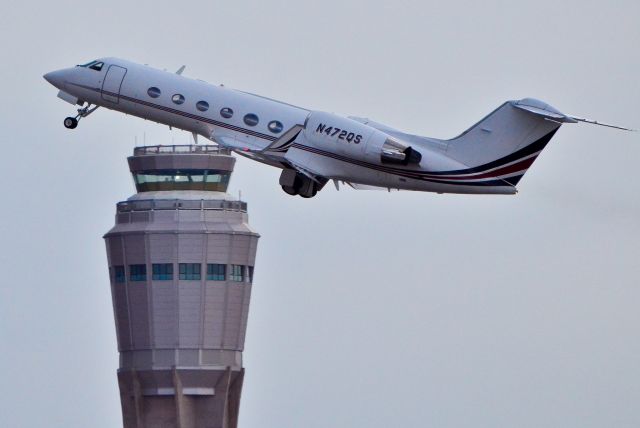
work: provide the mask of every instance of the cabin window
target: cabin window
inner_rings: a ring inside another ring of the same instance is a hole
[[[161,94],[161,92],[159,88],[155,87],[150,87],[147,91],[149,97],[154,98],[158,98]]]
[[[232,117],[234,113],[232,109],[227,107],[224,108],[220,110],[220,115],[223,117],[228,119]]]
[[[268,128],[271,132],[276,133],[280,133],[283,129],[283,124],[280,122],[276,120],[273,120],[275,121],[271,121],[268,125]]]
[[[94,64],[89,66],[89,68],[97,71],[101,71],[104,65],[104,63],[102,62],[98,62]]]
[[[179,94],[175,94],[172,96],[172,100],[174,103],[179,105],[184,103],[185,102],[185,98],[183,95]]]
[[[243,122],[249,126],[255,126],[259,123],[259,119],[257,115],[252,113],[248,113],[250,114],[245,115],[243,120],[245,121]]]
[[[207,111],[209,108],[209,104],[205,101],[198,101],[196,104],[196,108],[200,111]]]

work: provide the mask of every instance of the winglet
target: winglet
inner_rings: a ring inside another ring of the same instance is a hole
[[[299,124],[292,127],[261,151],[278,152],[286,152],[293,144],[299,134],[302,130],[304,126]]]
[[[184,70],[185,70],[186,66],[187,65],[182,65],[176,72],[175,74],[180,75],[181,75]]]

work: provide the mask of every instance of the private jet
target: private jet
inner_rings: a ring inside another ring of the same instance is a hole
[[[445,140],[409,134],[365,118],[340,116],[335,114],[307,109],[261,96],[183,76],[184,66],[174,73],[121,59],[108,57],[45,74],[44,78],[59,90],[58,97],[78,107],[76,116],[64,118],[64,127],[75,129],[81,120],[103,107],[191,132],[196,143],[199,135],[240,155],[282,169],[279,184],[287,194],[309,198],[315,196],[331,179],[338,190],[341,182],[357,189],[405,190],[465,194],[515,194],[518,183],[561,126],[566,123],[583,122],[631,131],[632,130],[562,113],[547,103],[531,98],[508,101],[454,139]]]

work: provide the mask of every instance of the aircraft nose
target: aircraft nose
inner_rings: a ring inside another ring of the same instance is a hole
[[[62,89],[64,82],[65,70],[56,70],[58,71],[53,71],[45,74],[43,77],[46,80],[51,84],[56,87],[60,89]]]

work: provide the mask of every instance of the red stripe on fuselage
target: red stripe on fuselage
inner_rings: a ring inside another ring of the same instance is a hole
[[[456,176],[440,177],[436,178],[442,178],[448,180],[470,180],[481,179],[494,178],[527,169],[531,166],[537,157],[537,155],[524,160],[505,167],[494,170],[490,172],[478,175],[472,176],[454,177]]]

